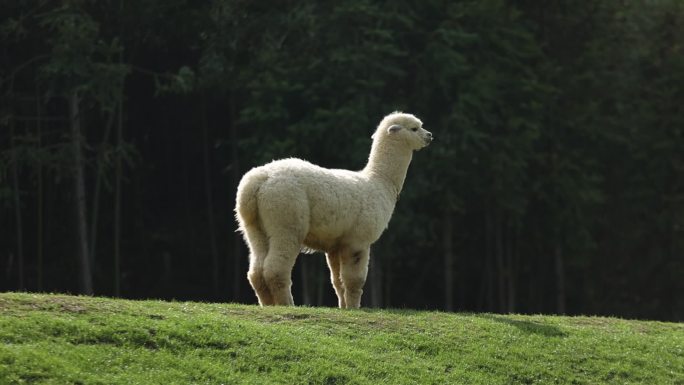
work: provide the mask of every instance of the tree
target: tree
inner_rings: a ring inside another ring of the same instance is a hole
[[[84,140],[81,126],[83,119],[82,104],[84,99],[100,104],[101,108],[112,110],[111,106],[117,103],[118,91],[122,86],[122,81],[127,71],[125,66],[114,61],[114,56],[120,48],[115,41],[107,44],[100,39],[98,25],[89,14],[79,7],[78,2],[69,2],[41,16],[40,25],[53,34],[48,41],[51,51],[46,63],[40,67],[44,79],[51,85],[51,92],[67,99],[69,108],[70,141],[74,182],[75,212],[78,245],[77,249],[81,293],[93,294],[91,255],[92,250],[89,244],[85,171],[86,160],[83,154]]]
[[[423,9],[423,19],[431,22],[416,29],[425,35],[419,39],[429,41],[423,53],[415,56],[418,70],[414,104],[428,116],[442,117],[433,123],[438,139],[445,144],[427,154],[432,160],[428,166],[433,177],[423,185],[425,193],[444,203],[439,208],[444,214],[434,216],[443,220],[442,228],[450,228],[454,215],[467,216],[469,222],[483,223],[484,234],[467,229],[457,229],[456,233],[469,233],[472,240],[481,235],[482,246],[474,247],[471,255],[484,255],[488,279],[496,277],[485,288],[484,298],[491,298],[485,308],[508,312],[515,308],[516,238],[527,204],[526,188],[531,149],[538,135],[541,116],[540,110],[546,87],[538,78],[536,64],[542,57],[532,36],[520,22],[520,14],[500,1],[454,3],[446,6],[440,2],[428,3]],[[452,271],[445,273],[446,287],[450,283]],[[454,266],[454,261],[445,260],[445,266]],[[444,164],[458,165],[444,170]],[[445,258],[452,259],[452,253],[445,252]],[[445,232],[443,237],[454,236],[452,232]],[[463,250],[468,245],[460,244],[456,248]],[[437,87],[422,87],[433,83]],[[445,248],[450,241],[444,240]],[[418,199],[429,199],[423,195]]]
[[[373,127],[382,116],[397,109],[415,113],[436,136],[435,143],[415,157],[389,228],[374,246],[367,299],[371,305],[481,311],[587,313],[681,320],[682,242],[683,184],[682,91],[682,5],[678,0],[594,1],[578,3],[567,0],[391,1],[350,0],[345,3],[217,1],[199,4],[188,0],[145,0],[132,3],[119,0],[71,0],[64,2],[7,0],[0,3],[0,226],[0,261],[2,290],[32,289],[78,291],[92,275],[95,292],[134,297],[254,301],[245,277],[243,241],[234,230],[234,190],[244,170],[276,158],[298,156],[328,167],[361,168],[365,162]],[[334,303],[323,258],[313,258],[296,267],[295,296],[317,304]]]

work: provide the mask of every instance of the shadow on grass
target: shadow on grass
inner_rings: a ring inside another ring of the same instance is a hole
[[[563,331],[555,326],[544,324],[539,322],[520,320],[512,319],[504,315],[486,314],[475,314],[475,316],[481,318],[505,324],[513,326],[525,333],[542,335],[548,337],[567,337],[568,333]]]
[[[559,337],[563,338],[568,337],[568,333],[553,325],[546,324],[542,322],[530,320],[519,320],[506,315],[484,313],[480,314],[476,313],[453,313],[463,316],[470,316],[492,321],[512,326],[527,334],[534,334],[549,337]],[[368,313],[385,313],[402,316],[409,316],[424,315],[427,310],[411,309],[402,309],[390,308],[386,309],[374,308],[362,308],[357,311]]]
[[[380,308],[364,307],[355,310],[367,313],[373,313],[378,314],[385,313],[394,315],[405,316],[410,316],[421,315],[432,310],[428,309],[422,309],[400,308]]]

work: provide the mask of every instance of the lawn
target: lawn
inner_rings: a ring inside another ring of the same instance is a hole
[[[283,307],[261,308],[249,305],[127,300],[59,295],[0,293],[0,384],[394,384],[667,384],[684,385],[684,324],[610,318],[443,313],[426,311],[365,309],[353,311],[328,308]]]

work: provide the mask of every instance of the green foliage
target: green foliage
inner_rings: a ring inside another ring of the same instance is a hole
[[[6,293],[0,296],[0,381],[7,384],[44,383],[173,384],[177,383],[370,384],[384,383],[527,384],[602,384],[677,383],[684,381],[682,348],[684,332],[680,324],[621,320],[612,318],[461,314],[391,310],[381,311],[345,311],[322,308],[260,308],[251,306],[150,301],[139,302],[94,298]]]
[[[368,126],[368,116],[380,116],[383,112],[396,107],[398,101],[383,101],[381,95],[392,89],[391,85],[400,81],[404,73],[399,63],[405,55],[391,33],[398,15],[385,12],[378,4],[361,1],[334,5],[322,5],[316,2],[301,3],[293,7],[283,3],[282,8],[235,2],[219,2],[214,10],[213,24],[208,35],[207,49],[202,61],[204,83],[214,86],[220,81],[233,95],[242,95],[239,120],[241,126],[250,128],[249,139],[243,142],[245,153],[258,155],[249,159],[256,161],[291,155],[321,159],[322,163],[337,164],[349,158],[344,154],[351,153],[360,169],[367,154],[359,148],[359,136],[366,145],[373,128]],[[259,33],[250,33],[258,25]]]
[[[375,123],[392,110],[404,110],[420,116],[437,140],[415,156],[390,228],[373,250],[383,277],[378,286],[385,296],[381,304],[436,308],[443,306],[441,276],[446,238],[451,237],[460,294],[456,308],[495,311],[558,312],[558,297],[567,297],[567,312],[611,314],[680,320],[683,316],[682,285],[684,242],[684,122],[682,82],[684,78],[684,7],[679,0],[576,2],[561,0],[540,3],[526,0],[392,1],[351,0],[343,2],[218,0],[199,5],[187,0],[26,2],[0,1],[0,41],[0,200],[9,210],[14,194],[6,174],[17,161],[21,206],[28,211],[27,228],[43,197],[33,189],[42,170],[49,181],[45,212],[53,213],[71,199],[60,181],[70,176],[64,133],[68,111],[62,97],[75,89],[80,94],[84,133],[83,149],[91,165],[86,179],[110,183],[117,154],[134,167],[124,167],[124,180],[134,181],[124,195],[126,242],[130,248],[130,276],[160,276],[159,256],[169,251],[192,258],[169,257],[183,294],[201,299],[198,276],[210,275],[204,225],[205,206],[215,205],[221,233],[232,229],[232,197],[241,172],[276,158],[298,156],[327,167],[360,169],[365,163]],[[73,252],[60,222],[45,230],[47,238],[62,240],[56,265]],[[224,242],[221,275],[245,276],[229,270],[240,256]],[[109,133],[114,122],[121,123],[127,143],[115,146]],[[0,250],[14,250],[15,242],[0,237]],[[138,284],[131,284],[131,295],[151,295]],[[1,228],[13,228],[12,215],[2,215]],[[453,235],[442,233],[447,218],[454,222]],[[234,300],[250,301],[254,298],[236,290]],[[156,234],[181,234],[161,241]],[[565,278],[568,293],[563,294],[559,279]],[[111,213],[103,211],[103,223],[111,222]],[[44,126],[35,124],[40,109]]]
[[[460,2],[449,5],[440,23],[427,25],[428,44],[420,58],[427,59],[418,63],[420,82],[438,87],[419,87],[419,98],[412,101],[428,116],[439,116],[440,120],[434,122],[436,133],[444,144],[429,152],[434,167],[431,171],[440,176],[431,183],[439,190],[437,194],[450,191],[439,188],[440,183],[453,186],[451,193],[457,195],[448,199],[463,201],[468,194],[482,195],[500,208],[524,212],[527,169],[533,144],[537,138],[542,115],[540,110],[548,88],[539,81],[538,67],[541,55],[532,35],[520,24],[520,15],[500,1],[484,2]],[[422,20],[434,20],[442,11],[441,7],[427,8]],[[458,167],[444,169],[444,164],[458,164]]]
[[[154,77],[157,95],[167,93],[174,93],[183,94],[192,92],[196,90],[196,76],[194,71],[190,68],[186,66],[182,66],[176,74],[155,74]]]
[[[680,2],[663,1],[655,3],[635,2],[628,5],[606,2],[598,4],[589,16],[584,8],[568,9],[566,19],[551,20],[543,26],[550,29],[542,39],[549,57],[562,63],[547,73],[548,81],[556,85],[555,97],[547,104],[546,126],[550,128],[540,142],[538,167],[542,173],[535,194],[548,211],[547,227],[556,226],[560,238],[572,248],[574,262],[591,271],[615,271],[593,277],[605,283],[626,278],[619,272],[628,265],[641,266],[627,280],[634,282],[645,279],[644,269],[669,277],[671,269],[681,273],[683,266],[666,256],[674,252],[678,229],[671,215],[681,212],[681,204],[663,204],[663,197],[681,193],[680,174],[669,166],[680,157],[681,137],[676,134],[680,112],[671,107],[681,95],[669,93],[666,85],[681,75],[681,69],[666,68],[677,61],[678,40],[684,37]],[[590,26],[591,34],[561,48],[561,42],[552,40],[570,31],[577,31],[580,24]],[[598,291],[614,293],[609,284]],[[647,246],[649,237],[659,240]],[[597,252],[602,257],[591,259]],[[669,96],[660,99],[661,92]],[[601,212],[600,217],[591,213]]]
[[[48,61],[41,68],[42,76],[52,84],[49,90],[60,94],[75,89],[90,96],[100,104],[105,110],[112,111],[120,96],[122,83],[128,72],[128,66],[117,62],[117,55],[123,50],[117,37],[108,42],[101,38],[99,25],[90,14],[73,3],[67,2],[66,4],[40,16],[38,25],[45,28],[49,36],[48,43],[51,51]]]

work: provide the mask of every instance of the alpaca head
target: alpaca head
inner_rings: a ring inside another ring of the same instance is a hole
[[[432,133],[422,128],[422,121],[410,113],[394,112],[383,118],[373,136],[374,140],[390,141],[402,144],[415,151],[420,149],[430,144],[433,139]]]

